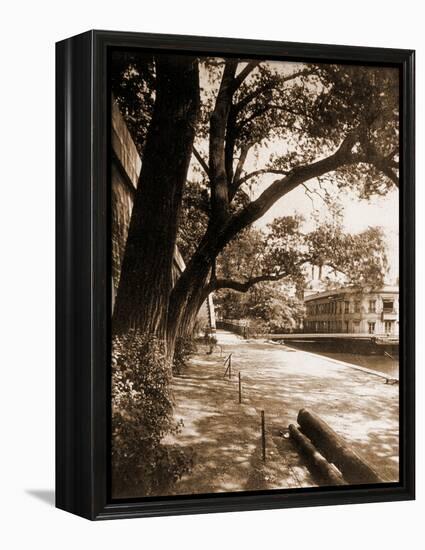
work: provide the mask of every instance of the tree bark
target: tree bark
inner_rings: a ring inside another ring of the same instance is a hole
[[[207,284],[209,274],[213,259],[212,256],[202,254],[202,246],[194,255],[185,270],[177,281],[170,296],[169,313],[167,331],[167,344],[170,349],[174,348],[175,341],[178,336],[184,336],[188,334],[193,326],[196,315],[207,296],[204,291]]]
[[[155,107],[145,146],[141,173],[135,198],[112,323],[113,334],[120,334],[133,327],[165,339],[167,323],[169,298],[172,287],[172,268],[182,196],[192,151],[200,103],[198,62],[195,58],[187,56],[158,56],[156,60],[157,85]]]

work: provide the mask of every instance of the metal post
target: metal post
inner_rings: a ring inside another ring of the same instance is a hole
[[[229,359],[229,379],[231,379],[231,375],[232,361],[232,354],[230,354]]]
[[[242,391],[241,376],[241,372],[238,373],[239,391],[239,404],[243,403],[242,402]]]
[[[261,410],[261,428],[262,448],[262,459],[264,463],[266,460],[266,446],[265,427],[265,415],[264,410]]]

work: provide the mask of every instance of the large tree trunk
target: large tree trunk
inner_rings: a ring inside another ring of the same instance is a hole
[[[170,303],[168,320],[167,337],[170,349],[174,346],[176,336],[187,336],[193,326],[197,313],[211,290],[208,290],[210,274],[219,253],[229,241],[229,235],[225,233],[229,222],[211,223],[197,249],[174,287],[170,296]]]
[[[167,332],[168,349],[173,349],[177,337],[182,336],[188,336],[193,328],[196,316],[202,304],[206,297],[204,290],[206,286],[211,266],[211,259],[195,253],[195,254],[178,280],[171,294]]]
[[[112,323],[113,334],[120,334],[133,327],[165,339],[167,323],[169,298],[172,287],[172,268],[183,187],[186,181],[193,145],[200,102],[198,61],[190,56],[171,56],[163,55],[156,58],[157,89],[155,107],[145,146],[139,183],[135,198]]]

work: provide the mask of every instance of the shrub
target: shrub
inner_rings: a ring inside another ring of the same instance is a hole
[[[183,424],[174,420],[173,416],[170,383],[171,368],[166,356],[163,342],[152,336],[145,335],[133,329],[124,335],[114,337],[112,344],[112,479],[114,496],[158,495],[169,491],[172,484],[191,468],[191,461],[179,447],[161,444],[164,435],[177,433]]]
[[[181,374],[187,366],[190,358],[197,350],[196,344],[192,337],[178,337],[176,341],[173,360],[173,374]]]

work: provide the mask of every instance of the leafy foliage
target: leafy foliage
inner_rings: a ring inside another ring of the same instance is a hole
[[[257,284],[244,294],[227,289],[221,290],[216,296],[216,302],[223,318],[232,319],[240,319],[251,320],[249,334],[256,333],[289,332],[299,326],[304,313],[303,301],[295,295],[290,295],[291,289],[287,286],[280,283],[263,282]]]
[[[115,336],[112,343],[112,456],[114,493],[128,496],[139,495],[161,494],[169,491],[173,483],[189,470],[191,465],[191,458],[176,446],[164,445],[161,440],[168,434],[175,434],[180,430],[181,424],[173,419],[172,408],[172,400],[169,383],[171,369],[166,357],[163,343],[154,337],[145,335],[133,329],[123,336]]]
[[[142,155],[145,141],[153,110],[155,98],[155,69],[152,55],[134,52],[114,51],[111,57],[111,87],[115,98],[140,155]]]
[[[184,260],[187,263],[195,252],[204,234],[208,224],[209,202],[207,187],[204,182],[188,181],[185,187],[183,195],[182,208],[179,223],[179,228],[177,236],[177,245]]]
[[[352,234],[344,232],[338,219],[318,225],[313,231],[306,233],[302,230],[303,219],[299,216],[275,218],[265,232],[250,228],[246,229],[226,247],[218,262],[218,277],[222,277],[226,282],[216,296],[216,302],[223,317],[227,318],[256,320],[269,331],[281,328],[288,329],[294,328],[302,316],[303,308],[299,297],[306,286],[310,266],[327,267],[334,272],[333,287],[339,286],[343,283],[362,286],[382,286],[387,267],[387,261],[383,231],[380,227],[370,228],[360,233]],[[240,284],[232,287],[232,281],[236,281]]]
[[[184,370],[187,366],[190,358],[197,350],[196,344],[194,340],[191,336],[186,337],[178,337],[176,341],[173,359],[173,374],[182,374]]]
[[[393,184],[393,179],[388,177],[390,167],[397,172],[399,128],[398,130],[399,105],[398,74],[396,69],[338,65],[288,64],[285,71],[280,64],[265,63],[260,65],[240,89],[237,95],[234,108],[237,112],[236,124],[235,156],[249,143],[251,147],[263,149],[274,143],[282,143],[282,155],[273,151],[264,169],[288,172],[298,165],[310,163],[335,151],[347,135],[353,134],[352,152],[356,152],[356,162],[342,166],[328,176],[342,188],[349,187],[355,189],[362,198],[385,193]],[[384,164],[373,161],[385,158],[388,170],[382,170]]]
[[[332,222],[319,223],[313,231],[306,233],[302,229],[303,219],[299,216],[288,216],[274,219],[264,232],[251,227],[245,230],[226,247],[218,260],[217,268],[219,276],[244,282],[263,277],[273,280],[284,280],[302,288],[305,275],[305,267],[311,265],[320,267],[327,266],[336,272],[345,275],[347,284],[381,286],[388,266],[384,234],[380,227],[370,227],[361,233],[353,234],[344,232],[340,221],[336,219]]]
[[[310,263],[317,266],[327,266],[345,275],[347,282],[354,285],[363,286],[380,287],[383,283],[388,264],[385,248],[384,233],[380,227],[370,227],[359,234],[347,234],[343,232],[341,226],[335,223],[333,224],[324,224],[306,236],[306,243],[309,249]]]

